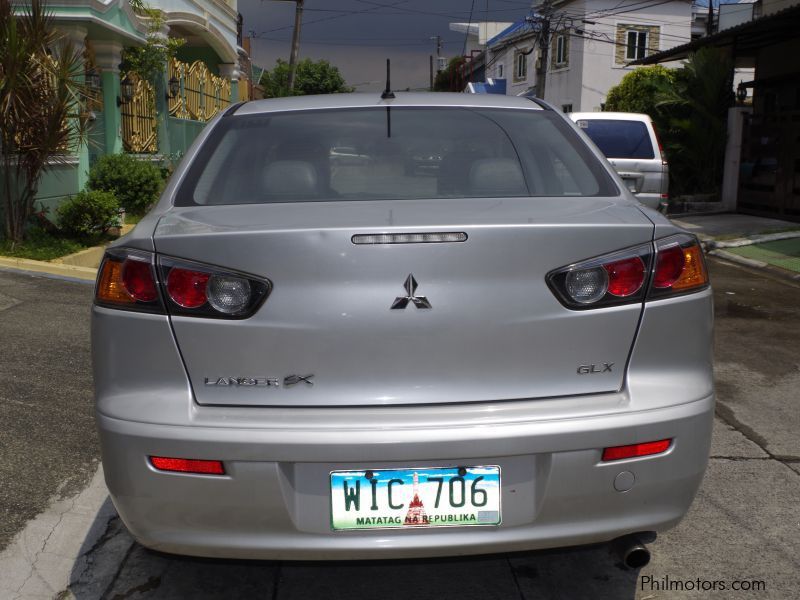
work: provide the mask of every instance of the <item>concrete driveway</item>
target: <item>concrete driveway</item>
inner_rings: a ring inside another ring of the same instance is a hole
[[[716,364],[719,403],[710,463],[704,484],[686,520],[652,544],[653,562],[640,572],[623,570],[605,546],[519,554],[433,560],[342,563],[252,562],[212,560],[170,556],[146,550],[131,541],[106,498],[99,474],[79,496],[56,502],[61,520],[72,517],[85,537],[69,560],[58,552],[67,537],[53,517],[37,519],[38,535],[29,524],[0,557],[0,597],[120,598],[203,598],[328,599],[555,598],[573,599],[794,598],[800,588],[800,411],[797,406],[800,386],[800,286],[711,259],[717,319]],[[89,410],[90,387],[81,368],[86,366],[86,308],[74,309],[71,304],[89,295],[83,287],[0,272],[0,292],[16,303],[0,313],[0,339],[6,339],[8,327],[29,350],[25,361],[12,357],[11,372],[0,379],[2,406],[21,400],[26,387],[17,382],[28,373],[57,369],[63,387],[75,391],[68,405],[54,412],[45,410],[57,395],[44,377],[37,392],[45,398],[6,417],[32,423],[42,434],[27,442],[25,428],[2,425],[4,455],[0,469],[0,490],[0,505],[5,514],[19,515],[5,535],[20,528],[22,518],[42,510],[42,493],[56,494],[61,480],[75,484],[90,473],[96,449]],[[49,343],[46,334],[29,343],[22,332],[51,323],[62,311],[72,324],[47,328],[76,344],[60,355],[34,351],[34,345]],[[52,446],[54,473],[41,482],[28,483],[38,475],[25,467],[23,452],[41,451],[41,445]],[[66,567],[70,585],[58,588],[54,570]],[[26,573],[25,562],[11,558],[28,552],[35,566]],[[64,464],[62,447],[74,455],[79,445],[83,451]],[[26,490],[32,486],[39,490],[28,503]],[[59,422],[69,412],[69,423]]]

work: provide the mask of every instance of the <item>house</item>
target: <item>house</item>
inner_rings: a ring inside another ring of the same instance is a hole
[[[90,122],[87,142],[71,150],[66,161],[52,165],[40,182],[35,208],[54,209],[63,199],[80,191],[87,181],[89,168],[98,157],[110,153],[128,152],[158,160],[173,159],[183,154],[207,121],[233,102],[250,98],[252,85],[248,78],[249,58],[242,46],[242,22],[237,10],[237,0],[159,0],[151,5],[163,11],[164,24],[156,33],[148,17],[135,11],[128,0],[51,0],[47,5],[55,27],[83,50],[85,83],[91,95],[87,113]],[[148,37],[154,35],[186,40],[154,86],[134,73],[120,72],[124,48],[146,45]]]
[[[800,89],[800,64],[797,59],[800,54],[800,0],[759,0],[754,3],[736,5],[743,8],[734,26],[725,27],[725,10],[721,11],[719,30],[713,34],[641,59],[640,64],[654,64],[682,59],[703,47],[717,47],[727,51],[737,68],[754,68],[751,80],[736,80],[739,105],[730,108],[728,114],[728,136],[722,192],[722,209],[800,222]],[[752,104],[745,103],[748,90],[752,92]],[[750,18],[743,21],[742,14]]]
[[[507,93],[511,95],[528,93],[539,96],[543,86],[545,100],[566,111],[598,111],[602,109],[608,90],[620,82],[623,76],[632,69],[631,62],[692,39],[692,0],[670,0],[654,3],[622,4],[616,0],[556,0],[535,6],[531,15],[517,22],[488,41],[488,59],[486,65],[486,77],[507,78]],[[544,34],[549,38],[544,86],[538,80],[544,54],[540,41]]]

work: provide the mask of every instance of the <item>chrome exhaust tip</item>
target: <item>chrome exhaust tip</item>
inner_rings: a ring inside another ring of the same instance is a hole
[[[650,561],[651,555],[649,550],[639,538],[635,535],[631,535],[616,539],[613,545],[616,555],[627,568],[636,570],[645,567]]]

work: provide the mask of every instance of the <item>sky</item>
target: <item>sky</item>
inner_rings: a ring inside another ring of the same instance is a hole
[[[449,30],[449,23],[474,21],[514,21],[524,18],[529,12],[532,0],[306,0],[301,33],[300,58],[326,59],[339,68],[348,84],[358,91],[375,91],[383,89],[385,82],[385,59],[392,60],[392,88],[397,89],[427,89],[429,81],[429,55],[435,54],[436,41],[429,38],[440,35],[443,43],[442,56],[450,58],[462,54],[465,36]],[[256,65],[271,69],[278,58],[289,59],[296,2],[271,0],[239,0],[238,8],[244,19],[244,34],[252,36],[251,57]]]

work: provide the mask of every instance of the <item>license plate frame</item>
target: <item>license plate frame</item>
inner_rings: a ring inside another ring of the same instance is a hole
[[[498,526],[502,523],[501,490],[501,468],[497,465],[421,467],[374,469],[351,469],[330,471],[328,481],[330,505],[330,527],[334,531],[389,529],[426,529],[444,527]]]

